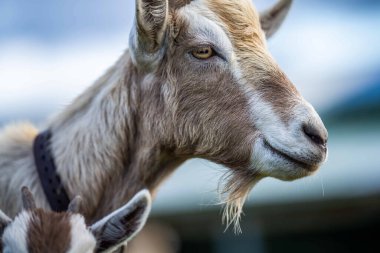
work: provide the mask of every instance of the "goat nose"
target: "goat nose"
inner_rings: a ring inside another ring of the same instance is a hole
[[[323,148],[324,149],[326,149],[326,147],[328,136],[326,128],[322,125],[315,124],[311,123],[306,123],[308,124],[304,124],[303,129],[304,134],[315,144]]]

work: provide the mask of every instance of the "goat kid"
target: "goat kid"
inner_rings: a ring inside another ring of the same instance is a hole
[[[22,189],[23,211],[18,214],[13,221],[0,210],[0,252],[9,253],[78,253],[113,252],[123,247],[123,245],[137,234],[145,224],[151,207],[151,198],[148,190],[143,190],[136,194],[128,203],[89,227],[86,226],[83,216],[78,213],[80,206],[81,198],[77,197],[72,200],[70,204],[67,212],[57,213],[37,208],[33,197],[28,188],[24,187]]]

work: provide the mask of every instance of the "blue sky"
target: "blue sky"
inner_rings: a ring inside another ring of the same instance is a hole
[[[134,1],[128,0],[111,0],[107,1],[99,0],[84,0],[80,1],[72,0],[59,1],[37,0],[32,1],[20,0],[1,0],[0,5],[0,39],[3,40],[11,36],[22,36],[33,37],[37,39],[46,41],[68,37],[83,36],[93,33],[112,33],[123,31],[128,32],[133,17]],[[356,16],[378,14],[380,7],[379,1],[373,0],[365,0],[361,1],[353,0],[337,0],[327,1],[309,0],[305,1],[295,0],[296,7],[303,5],[304,8],[297,8],[301,13],[305,7],[307,9],[312,9],[316,8],[315,12],[323,9],[322,17],[327,12],[334,12],[335,14],[352,15],[354,20]],[[255,2],[260,10],[272,4],[275,0],[256,0]]]
[[[29,95],[22,99],[26,108],[30,108],[32,101],[42,100],[50,104],[53,112],[61,104],[66,103],[103,73],[119,56],[127,48],[128,34],[133,22],[134,1],[129,0],[57,1],[39,0],[35,1],[17,0],[1,0],[0,8],[0,82],[8,85],[0,85],[0,90],[11,95],[19,90],[25,90]],[[280,31],[269,43],[269,48],[281,66],[305,97],[313,103],[320,110],[328,110],[337,103],[358,90],[366,87],[368,76],[373,76],[380,66],[380,35],[377,31],[380,26],[380,1],[345,1],[341,0],[329,1],[310,0],[306,1],[295,0],[288,19]],[[10,104],[18,100],[5,98],[0,94],[0,108]],[[257,0],[258,9],[263,9],[276,1]],[[42,110],[48,114],[47,106],[35,107],[36,111]],[[40,95],[35,90],[41,89],[52,96]],[[61,99],[52,99],[58,88]],[[64,74],[66,81],[60,77]]]

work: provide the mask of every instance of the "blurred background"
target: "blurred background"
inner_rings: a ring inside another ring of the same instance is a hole
[[[283,182],[273,179],[265,179],[254,188],[244,209],[245,213],[242,222],[243,235],[235,235],[221,224],[221,206],[217,205],[218,200],[217,185],[224,168],[203,160],[192,160],[183,165],[161,188],[155,201],[150,224],[132,246],[132,251],[145,253],[196,252],[220,253],[237,252],[380,252],[380,25],[380,1],[372,0],[357,1],[353,0],[307,1],[295,0],[288,18],[278,33],[269,42],[270,50],[281,66],[307,100],[313,104],[321,115],[329,131],[329,160],[315,176],[292,182]],[[71,0],[59,1],[37,0],[0,0],[0,125],[15,121],[29,120],[40,126],[50,116],[61,109],[113,64],[128,46],[128,37],[134,14],[134,0]],[[262,10],[273,4],[273,0],[256,0],[255,5]]]

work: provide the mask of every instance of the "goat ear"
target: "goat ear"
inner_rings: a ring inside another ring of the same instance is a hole
[[[9,217],[0,210],[0,244],[1,246],[2,236],[2,235],[5,229],[12,221]]]
[[[279,28],[285,19],[288,13],[292,3],[292,0],[280,0],[276,5],[260,14],[260,17],[261,27],[265,33],[266,37],[266,38],[270,38]]]
[[[143,190],[138,193],[125,205],[91,226],[90,229],[96,238],[97,242],[96,252],[111,252],[121,246],[132,238],[142,229],[145,224],[151,208],[151,197],[148,190]]]
[[[22,196],[23,208],[26,210],[32,210],[36,208],[36,206],[34,198],[32,194],[28,188],[24,186],[21,191],[22,192]]]
[[[68,212],[73,213],[79,213],[80,211],[82,199],[80,196],[77,196],[73,199],[72,199],[68,207]]]
[[[130,45],[132,60],[138,66],[144,69],[151,70],[155,68],[163,57],[165,51],[164,47],[164,43],[166,35],[168,19],[168,0],[136,0],[136,5],[135,22],[132,30],[130,34],[129,45]]]

